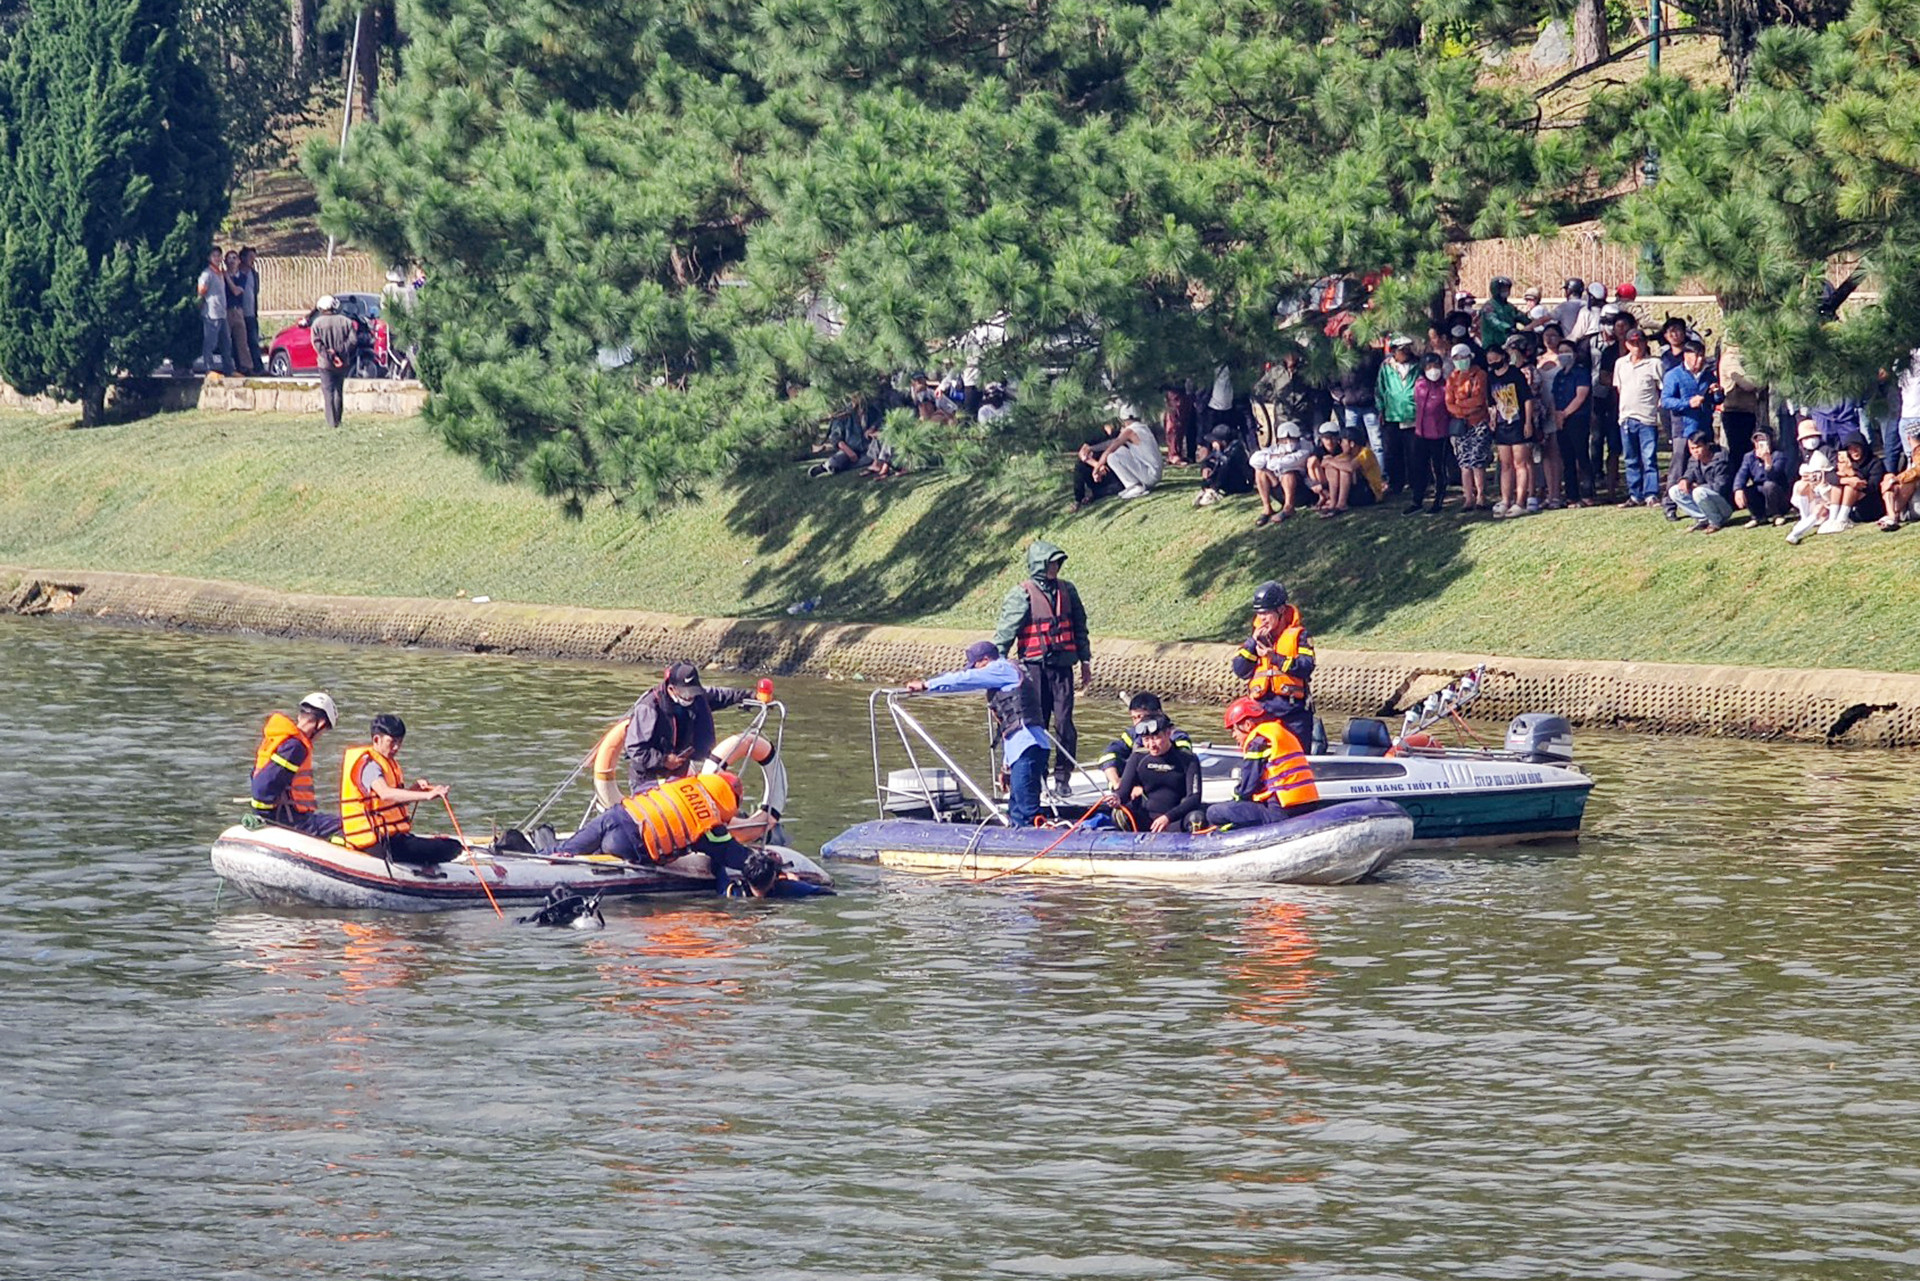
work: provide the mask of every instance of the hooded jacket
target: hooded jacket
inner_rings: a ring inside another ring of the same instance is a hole
[[[1003,599],[993,639],[1002,652],[1017,661],[1018,657],[1015,641],[1021,625],[1028,620],[1031,602],[1026,585],[1022,583],[1012,588]],[[1079,662],[1090,661],[1090,644],[1085,613],[1077,591],[1070,582],[1061,577],[1054,585],[1062,596],[1062,612],[1069,622]],[[1064,558],[1065,554],[1053,544],[1040,539],[1029,546],[1026,557],[1029,580],[1045,589],[1049,588],[1046,577],[1046,567],[1052,560]]]

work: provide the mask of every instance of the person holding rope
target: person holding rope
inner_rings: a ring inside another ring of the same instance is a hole
[[[1003,756],[1009,778],[1008,822],[1016,828],[1030,827],[1040,812],[1041,779],[1047,764],[1049,744],[1044,725],[1039,684],[1030,666],[1018,665],[1003,657],[994,641],[982,640],[971,644],[965,652],[966,667],[908,683],[904,688],[913,693],[985,692],[996,730],[1002,738]]]
[[[381,854],[390,861],[427,869],[462,856],[462,844],[451,837],[420,837],[412,832],[412,807],[419,802],[446,798],[449,786],[417,780],[409,787],[396,760],[407,732],[404,722],[396,715],[383,713],[372,719],[368,744],[349,747],[344,754],[341,781],[341,841],[352,849]]]

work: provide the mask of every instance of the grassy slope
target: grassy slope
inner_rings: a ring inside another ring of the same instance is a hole
[[[448,456],[418,422],[360,419],[333,433],[307,418],[189,413],[83,432],[36,416],[0,416],[0,561],[38,566],[173,572],[306,590],[374,595],[458,595],[720,615],[778,614],[790,602],[819,594],[822,618],[986,629],[1031,537],[1063,544],[1099,634],[1158,639],[1227,638],[1243,615],[1251,585],[1272,575],[1290,584],[1323,644],[1361,648],[1479,650],[1524,656],[1920,668],[1920,646],[1889,642],[1920,633],[1920,599],[1909,567],[1920,533],[1885,536],[1868,527],[1790,549],[1777,531],[1689,537],[1654,513],[1599,510],[1556,512],[1514,522],[1402,516],[1397,508],[1255,530],[1251,498],[1195,511],[1189,472],[1149,498],[1068,517],[1057,493],[1003,496],[935,475],[882,484],[848,476],[808,482],[797,470],[713,491],[706,500],[649,523],[603,506],[573,523],[525,490],[486,483],[471,464]]]

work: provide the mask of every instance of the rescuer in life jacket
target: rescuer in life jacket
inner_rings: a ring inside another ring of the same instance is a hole
[[[419,802],[447,797],[449,786],[417,780],[409,787],[396,760],[407,732],[405,724],[396,714],[378,714],[371,723],[368,744],[352,746],[344,752],[341,782],[341,841],[351,848],[380,854],[391,861],[426,868],[461,856],[461,843],[450,837],[423,837],[412,833],[413,806]]]
[[[1287,589],[1279,582],[1269,581],[1257,586],[1253,599],[1253,632],[1230,660],[1235,677],[1247,683],[1247,695],[1260,703],[1271,716],[1280,720],[1301,744],[1312,741],[1312,718],[1309,686],[1315,663],[1314,645],[1302,622],[1298,608],[1289,603]]]
[[[1272,717],[1251,697],[1241,697],[1227,707],[1224,720],[1242,749],[1244,760],[1235,784],[1233,801],[1212,804],[1206,811],[1206,822],[1213,827],[1247,827],[1273,823],[1317,803],[1319,798],[1312,771],[1301,743],[1278,719]]]
[[[571,856],[610,855],[632,863],[664,864],[693,851],[707,855],[718,893],[732,894],[737,886],[753,897],[763,897],[772,889],[782,867],[777,855],[749,848],[732,838],[727,825],[740,810],[741,781],[733,773],[721,772],[665,780],[608,808],[555,847],[554,853]]]
[[[277,711],[267,716],[250,780],[252,812],[267,823],[297,831],[325,840],[338,835],[342,826],[336,814],[318,812],[311,768],[315,740],[333,725],[338,714],[333,701],[324,691],[305,696],[292,719]]]
[[[628,791],[637,793],[666,779],[681,777],[704,761],[714,748],[717,738],[712,712],[745,702],[754,696],[752,689],[702,685],[699,671],[692,662],[680,661],[668,667],[661,682],[641,696],[633,706],[622,754],[628,760]]]
[[[1002,753],[1009,780],[1008,820],[1014,827],[1030,827],[1040,811],[1041,779],[1047,764],[1048,742],[1041,718],[1041,703],[1037,683],[1029,667],[1008,661],[993,641],[975,641],[965,652],[966,667],[924,679],[909,680],[905,687],[911,693],[985,692],[995,726],[1002,740]]]
[[[1057,792],[1066,792],[1079,742],[1073,716],[1075,693],[1074,668],[1079,667],[1081,689],[1092,686],[1090,643],[1085,612],[1075,586],[1059,576],[1067,553],[1047,541],[1035,541],[1027,551],[1028,578],[1008,592],[1003,601],[993,641],[999,651],[1023,666],[1032,676],[1039,699],[1039,727],[1051,726],[1054,746],[1053,775]]]

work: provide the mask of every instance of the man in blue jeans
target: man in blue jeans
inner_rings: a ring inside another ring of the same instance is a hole
[[[1626,353],[1616,362],[1613,379],[1618,410],[1628,498],[1621,506],[1660,506],[1660,476],[1656,459],[1658,418],[1664,373],[1661,359],[1650,352],[1645,333],[1636,327],[1625,335]]]
[[[905,688],[914,693],[984,692],[1001,740],[1009,779],[1008,820],[1013,827],[1029,827],[1039,814],[1041,783],[1048,759],[1049,741],[1045,732],[1038,686],[1027,667],[1002,658],[995,642],[984,640],[971,644],[965,652],[966,667],[928,678],[909,681]]]

